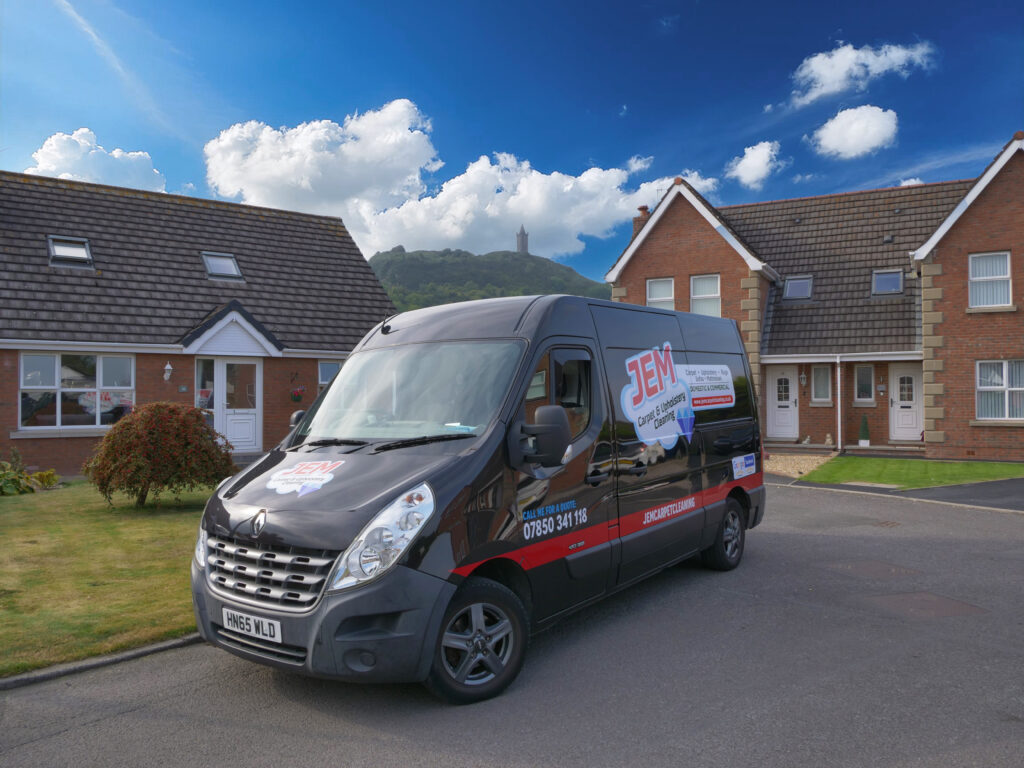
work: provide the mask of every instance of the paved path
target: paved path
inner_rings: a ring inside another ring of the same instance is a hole
[[[177,649],[126,663],[0,693],[0,767],[19,766],[375,766],[729,766],[1017,766],[1024,751],[1024,637],[1020,594],[1024,576],[1024,515],[973,510],[893,496],[843,493],[803,487],[772,487],[766,523],[750,533],[745,561],[737,571],[719,575],[686,563],[576,615],[535,639],[523,675],[503,697],[461,709],[442,705],[416,685],[362,687],[308,679],[254,665],[205,645]]]
[[[766,475],[766,482],[780,485],[855,491],[891,496],[948,502],[958,504],[1024,512],[1024,478],[932,487],[912,490],[903,490],[857,484],[825,485],[805,482],[799,479],[780,475]]]

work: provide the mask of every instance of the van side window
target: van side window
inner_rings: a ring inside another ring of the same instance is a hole
[[[566,410],[573,440],[582,434],[589,425],[592,401],[591,395],[592,367],[589,353],[579,349],[555,349],[541,357],[531,377],[524,401],[525,418],[528,423],[533,421],[537,408],[542,405],[558,404]]]

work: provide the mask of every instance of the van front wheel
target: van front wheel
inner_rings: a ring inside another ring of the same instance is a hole
[[[729,498],[726,503],[726,509],[714,542],[711,547],[701,552],[701,560],[705,566],[715,570],[726,571],[737,567],[742,557],[745,543],[745,514],[742,506],[734,498]]]
[[[469,578],[457,592],[448,607],[436,645],[432,667],[425,684],[434,694],[451,703],[471,703],[493,697],[503,691],[517,676],[522,666],[528,642],[528,619],[522,603],[516,594],[499,583],[484,578]]]

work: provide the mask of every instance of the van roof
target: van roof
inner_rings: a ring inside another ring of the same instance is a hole
[[[577,336],[589,338],[595,336],[595,314],[590,309],[599,307],[659,316],[676,328],[674,348],[742,353],[742,343],[734,321],[584,297],[561,295],[537,295],[486,299],[435,306],[400,313],[387,319],[372,330],[356,349],[440,340],[496,338],[515,338],[532,339],[553,336]],[[618,327],[613,334],[605,332],[603,323],[598,321],[604,346],[628,346],[647,347],[669,339],[630,339],[628,344],[622,340],[627,327]],[[679,326],[670,319],[681,319]],[[683,337],[686,341],[685,345],[679,343]]]

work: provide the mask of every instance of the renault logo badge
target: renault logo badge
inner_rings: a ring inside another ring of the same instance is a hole
[[[266,525],[267,517],[267,509],[261,509],[256,516],[252,519],[251,528],[253,535],[258,537]]]

